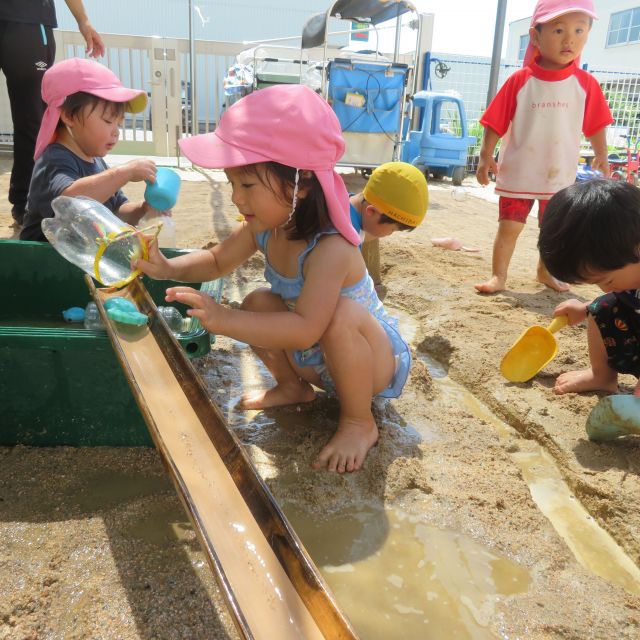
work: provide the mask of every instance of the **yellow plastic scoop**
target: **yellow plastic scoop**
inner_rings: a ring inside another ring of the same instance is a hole
[[[524,331],[503,358],[500,367],[501,374],[510,382],[525,382],[531,379],[557,355],[557,343],[553,334],[568,324],[568,316],[559,316],[554,319],[547,328],[536,325],[531,327]]]

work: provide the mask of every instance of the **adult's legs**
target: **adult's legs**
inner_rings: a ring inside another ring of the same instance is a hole
[[[0,25],[0,66],[6,78],[13,124],[14,134],[13,166],[10,180],[9,201],[12,205],[12,213],[17,223],[21,224],[27,202],[28,190],[34,163],[33,156],[37,136],[44,111],[44,105],[41,95],[41,85],[43,74],[53,63],[55,56],[55,42],[52,29],[35,24],[27,24],[2,21]]]

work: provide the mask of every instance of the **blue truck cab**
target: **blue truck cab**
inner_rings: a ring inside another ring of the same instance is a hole
[[[419,129],[410,130],[403,145],[401,159],[418,167],[427,174],[432,174],[435,178],[450,177],[454,185],[460,185],[465,177],[468,149],[477,139],[469,135],[463,100],[458,96],[427,91],[419,91],[413,97],[414,112],[419,109],[418,117]]]

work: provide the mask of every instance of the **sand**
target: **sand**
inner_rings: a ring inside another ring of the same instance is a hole
[[[527,326],[548,323],[554,306],[570,296],[590,300],[599,292],[590,286],[575,287],[569,295],[555,293],[535,282],[537,226],[532,218],[517,244],[507,291],[493,296],[476,295],[472,285],[488,277],[498,214],[491,195],[467,178],[465,198],[455,199],[449,181],[431,183],[427,221],[413,233],[397,233],[381,242],[382,279],[387,291],[385,304],[398,311],[416,357],[410,381],[400,399],[375,405],[382,441],[370,452],[362,472],[346,476],[313,472],[309,465],[334,428],[338,405],[323,396],[308,405],[258,412],[240,412],[234,405],[242,391],[270,383],[248,348],[221,336],[210,355],[193,363],[274,493],[293,512],[304,512],[328,524],[348,507],[382,502],[442,531],[457,531],[519,566],[529,576],[526,589],[499,594],[479,623],[482,635],[454,625],[432,628],[426,637],[551,638],[636,638],[640,636],[640,597],[597,576],[582,566],[534,501],[515,457],[541,446],[557,466],[573,495],[638,565],[640,558],[640,462],[637,436],[602,445],[588,442],[583,425],[598,394],[555,396],[552,391],[555,377],[563,371],[588,364],[585,327],[565,328],[558,336],[559,356],[529,384],[509,384],[497,369],[503,353]],[[0,449],[0,638],[224,638],[236,635],[192,530],[153,449],[34,449],[18,447]],[[224,238],[235,225],[237,216],[222,175],[212,171],[204,181],[186,181],[174,213],[179,244],[197,248]],[[228,280],[224,301],[233,304],[262,282],[262,257],[255,257]],[[431,246],[431,238],[454,236],[479,252],[450,251]],[[400,627],[376,636],[354,610],[350,615],[363,637],[413,637]],[[0,203],[0,237],[11,238],[9,207]],[[9,160],[0,156],[0,196],[7,194]],[[473,397],[507,426],[502,431],[468,399]],[[365,184],[358,173],[343,174],[351,192]],[[360,599],[367,603],[367,589],[377,587],[370,579],[360,585]],[[133,199],[141,197],[142,185],[131,185],[124,190]],[[621,392],[631,392],[636,379],[621,377]],[[451,388],[434,378],[446,375]]]

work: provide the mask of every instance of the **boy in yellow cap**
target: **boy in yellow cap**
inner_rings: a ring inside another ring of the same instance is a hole
[[[378,239],[391,235],[394,231],[411,231],[421,223],[425,216],[428,205],[428,191],[426,178],[420,170],[411,164],[403,162],[388,162],[377,167],[372,173],[362,192],[350,196],[350,207],[351,223],[358,232],[364,245],[361,246],[367,268],[377,289],[381,283],[379,262]]]
[[[396,231],[411,231],[421,223],[425,216],[428,205],[428,193],[427,184],[424,174],[413,165],[403,162],[388,162],[377,167],[372,173],[362,192],[350,196],[350,211],[352,224],[360,235],[363,242],[387,236]]]

